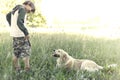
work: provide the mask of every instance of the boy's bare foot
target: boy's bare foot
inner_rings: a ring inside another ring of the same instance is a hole
[[[14,67],[15,71],[20,72],[21,68],[19,67]]]

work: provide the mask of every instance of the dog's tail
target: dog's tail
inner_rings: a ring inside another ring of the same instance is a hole
[[[102,70],[106,70],[113,69],[117,68],[117,64],[112,64],[108,65],[104,67],[98,65],[98,69]]]
[[[109,73],[114,73],[112,72],[116,71],[116,69],[118,65],[116,64],[111,64],[107,66],[102,69],[102,71]]]
[[[110,68],[116,68],[117,66],[117,64],[111,64],[104,67],[100,66],[98,66],[99,69]]]
[[[116,68],[117,66],[117,64],[111,64],[106,67],[108,68]]]

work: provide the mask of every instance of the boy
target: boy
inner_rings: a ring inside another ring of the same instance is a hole
[[[35,12],[35,8],[34,4],[30,1],[26,1],[22,4],[24,5],[18,5],[13,8],[13,10],[6,15],[6,18],[11,28],[11,30],[10,34],[13,38],[13,46],[14,52],[13,61],[13,65],[15,69],[16,70],[20,70],[19,62],[19,58],[21,58],[22,57],[24,61],[25,67],[26,72],[28,70],[30,70],[29,58],[31,50],[31,46],[29,40],[29,35],[28,31],[25,26],[25,21],[26,13]]]

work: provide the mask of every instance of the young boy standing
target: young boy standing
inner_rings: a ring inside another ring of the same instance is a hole
[[[13,65],[16,70],[20,70],[19,62],[19,58],[21,58],[22,57],[24,61],[25,66],[25,70],[29,70],[30,69],[29,58],[31,51],[31,45],[29,41],[29,34],[27,28],[25,27],[25,23],[26,13],[35,12],[35,8],[34,4],[30,1],[26,1],[22,4],[24,5],[18,5],[13,8],[13,10],[6,15],[6,18],[11,28],[11,30],[10,34],[13,38],[13,46],[14,52],[13,61]]]

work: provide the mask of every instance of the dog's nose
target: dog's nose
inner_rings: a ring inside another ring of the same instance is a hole
[[[53,54],[54,57],[59,57],[61,56],[57,54]]]

